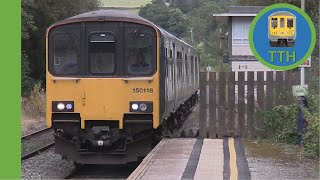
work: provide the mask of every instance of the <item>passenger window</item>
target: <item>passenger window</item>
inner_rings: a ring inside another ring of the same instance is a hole
[[[168,57],[167,54],[168,52],[166,47],[165,50],[165,57],[167,58]]]
[[[88,50],[90,66],[90,72],[94,74],[109,74],[114,73],[115,69],[115,38],[112,34],[100,33],[95,33],[90,36],[89,46]]]
[[[277,18],[271,18],[271,24],[273,28],[277,28],[278,24]]]
[[[79,58],[80,58],[79,51],[79,41],[74,37],[70,34],[61,33],[54,36],[54,47],[53,58],[54,70],[56,74],[63,75],[72,75],[76,74],[80,71],[80,67]]]
[[[284,28],[284,24],[285,24],[284,20],[286,20],[284,18],[280,18],[280,27],[283,28]]]
[[[293,18],[288,18],[287,21],[287,26],[288,28],[292,28],[293,26]]]

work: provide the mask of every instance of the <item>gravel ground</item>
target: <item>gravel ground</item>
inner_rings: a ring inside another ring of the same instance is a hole
[[[36,137],[29,140],[25,140],[21,143],[22,151],[22,156],[23,156],[36,150],[46,145],[50,144],[54,142],[54,137],[52,132],[50,133],[48,133],[42,134]]]
[[[44,128],[46,128],[46,122],[44,117],[32,118],[27,116],[23,113],[22,112],[21,128],[22,132],[22,136],[40,130]]]
[[[199,129],[199,102],[194,108],[193,110],[188,117],[180,129],[176,132],[174,132],[174,137],[179,137],[181,134],[183,130],[184,132],[186,137],[194,137]],[[191,132],[189,131],[192,131],[192,134],[190,134]]]
[[[54,149],[52,148],[48,150],[47,150],[36,156],[29,159],[23,161],[21,167],[22,167],[21,172],[22,170],[22,179],[27,179],[25,180],[34,179],[62,179],[71,173],[74,168],[73,163],[65,160],[62,160],[60,155],[54,154]]]
[[[259,179],[319,179],[319,161],[304,158],[299,155],[299,151],[298,147],[291,145],[279,144],[267,142],[258,142],[246,140],[244,142],[247,159],[251,175],[252,180]]]

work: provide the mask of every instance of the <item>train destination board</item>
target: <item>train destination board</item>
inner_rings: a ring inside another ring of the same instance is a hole
[[[251,25],[249,35],[249,40],[251,49],[254,55],[263,65],[276,70],[289,70],[301,66],[309,58],[315,46],[316,35],[315,32],[315,28],[309,16],[299,8],[293,5],[280,3],[282,4],[275,4],[267,7],[260,12],[254,19]]]

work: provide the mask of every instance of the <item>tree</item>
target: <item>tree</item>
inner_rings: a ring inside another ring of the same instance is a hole
[[[139,12],[139,15],[149,20],[164,29],[175,35],[180,36],[185,32],[186,28],[186,20],[181,10],[177,8],[174,9],[170,7],[167,7],[163,1],[161,0],[156,0],[142,7]]]
[[[45,82],[45,37],[46,29],[53,23],[75,15],[97,9],[101,4],[99,0],[33,0],[23,0],[22,2],[25,15],[23,14],[22,24],[27,26],[22,29],[23,35],[30,38],[26,39],[22,39],[22,49],[26,54],[24,61],[28,61],[30,68],[30,74],[31,78]],[[30,22],[34,22],[32,24],[36,26],[36,28],[29,28]],[[30,17],[32,17],[32,21],[30,21]]]
[[[31,6],[33,5],[33,1],[31,0],[25,0],[23,1],[22,2],[22,33],[21,33],[23,42],[24,41],[26,41],[30,39],[30,36],[29,31],[33,31],[37,29],[35,25],[33,20],[33,16],[26,11],[27,6]],[[33,80],[30,76],[30,69],[29,60],[27,55],[25,51],[22,51],[21,68],[21,77],[22,95],[24,95],[31,90]]]

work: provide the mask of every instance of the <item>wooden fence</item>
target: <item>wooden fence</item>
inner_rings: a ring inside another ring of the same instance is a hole
[[[261,110],[270,110],[276,105],[292,104],[296,101],[292,94],[292,85],[296,85],[300,84],[300,71],[279,71],[277,72],[245,72],[237,72],[237,78],[235,72],[209,72],[211,73],[204,72],[200,73],[200,119],[199,124],[200,128],[199,132],[199,136],[203,138],[220,138],[228,136],[229,137],[249,137],[266,136],[273,132],[267,132],[264,127],[265,120],[261,115]]]

